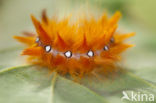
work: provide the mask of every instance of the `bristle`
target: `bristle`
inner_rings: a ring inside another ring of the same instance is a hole
[[[64,40],[62,38],[59,34],[58,32],[57,35],[57,36],[53,44],[54,44],[54,46],[60,50],[63,50],[68,47]]]
[[[23,33],[22,31],[22,34],[28,37],[35,37],[35,34],[31,32],[24,31]]]
[[[116,24],[120,18],[121,16],[121,14],[118,10],[110,20],[111,25],[112,24]]]
[[[87,50],[88,49],[89,49],[87,42],[87,38],[86,38],[85,34],[84,34],[82,43],[79,49],[81,49],[83,51]]]
[[[22,43],[29,45],[33,45],[34,43],[35,38],[31,37],[24,37],[18,36],[14,36],[15,39]]]
[[[48,23],[48,19],[45,8],[42,12],[42,21],[47,24]]]
[[[115,34],[116,43],[122,42],[127,39],[135,35],[135,33],[133,32],[131,33],[124,34],[116,35]]]
[[[23,55],[37,56],[41,56],[42,54],[42,48],[40,47],[31,47],[33,48],[28,48],[23,51],[22,54]]]
[[[51,41],[50,37],[45,31],[40,23],[35,17],[31,15],[32,20],[34,25],[36,29],[36,33],[37,32],[39,36],[42,41],[42,42],[46,43],[50,43]]]

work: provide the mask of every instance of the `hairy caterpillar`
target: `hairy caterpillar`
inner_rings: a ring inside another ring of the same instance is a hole
[[[42,19],[40,23],[34,16],[31,16],[31,18],[36,30],[36,35],[32,35],[29,33],[23,33],[27,36],[22,37],[20,36],[15,36],[15,38],[19,41],[28,45],[28,48],[24,49],[25,50],[21,53],[24,55],[28,55],[29,56],[29,60],[31,63],[40,64],[48,67],[50,70],[55,71],[62,74],[70,74],[71,76],[75,76],[82,77],[86,74],[90,73],[94,70],[98,68],[95,67],[102,67],[105,71],[109,72],[113,71],[115,66],[116,62],[120,60],[120,55],[123,51],[132,46],[123,42],[126,39],[134,35],[134,33],[122,34],[116,32],[117,27],[117,23],[120,17],[120,12],[117,12],[109,19],[105,13],[102,17],[97,20],[93,18],[89,19],[85,18],[81,19],[76,22],[72,24],[69,23],[69,18],[66,18],[59,21],[55,19],[57,18],[50,19],[47,17],[45,11],[42,14]]]

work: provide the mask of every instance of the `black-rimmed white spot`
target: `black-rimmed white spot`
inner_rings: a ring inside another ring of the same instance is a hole
[[[68,51],[63,54],[68,58],[70,58],[72,56],[72,52],[70,51]]]
[[[52,46],[49,45],[45,46],[45,50],[46,52],[50,52],[51,51],[51,47]]]
[[[104,46],[103,50],[104,49],[106,51],[110,50],[109,49],[109,47],[108,46]]]
[[[93,57],[94,56],[94,52],[90,50],[90,52],[89,50],[87,54],[89,57]]]
[[[114,41],[115,41],[113,37],[110,39],[111,44],[112,43],[114,43]]]
[[[38,43],[40,39],[39,38],[38,36],[36,39],[36,43]]]

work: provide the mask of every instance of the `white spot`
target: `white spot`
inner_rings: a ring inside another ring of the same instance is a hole
[[[40,42],[38,41],[40,40],[38,36],[36,39],[36,42]]]
[[[94,52],[90,50],[87,54],[89,57],[93,57],[94,56]]]
[[[45,50],[46,52],[50,52],[51,50],[51,46],[47,45],[46,47],[45,45]]]
[[[104,46],[104,50],[107,51],[109,50],[109,47],[108,46]]]
[[[63,54],[68,58],[70,58],[72,56],[72,52],[70,51],[68,51]]]
[[[113,37],[110,39],[111,44],[112,43],[114,43],[114,41],[115,41]]]

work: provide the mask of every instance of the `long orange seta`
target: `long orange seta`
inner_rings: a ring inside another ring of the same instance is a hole
[[[35,17],[31,15],[31,18],[37,32],[33,34],[25,32],[25,36],[15,36],[14,38],[23,43],[29,46],[23,50],[22,55],[28,55],[29,57],[28,59],[30,63],[37,64],[48,67],[52,71],[54,71],[60,74],[69,74],[73,77],[78,77],[82,78],[83,76],[91,73],[95,70],[99,68],[108,73],[113,71],[117,69],[116,67],[116,63],[121,60],[120,54],[128,48],[133,46],[132,45],[124,43],[124,40],[134,35],[133,33],[122,34],[116,31],[117,27],[118,27],[117,23],[121,15],[120,12],[116,12],[111,18],[108,18],[106,14],[104,14],[97,20],[92,17],[90,19],[83,17],[85,18],[78,19],[75,23],[70,23],[70,18],[68,17],[61,20],[57,20],[56,18],[49,19],[43,10],[41,21],[38,21]]]

